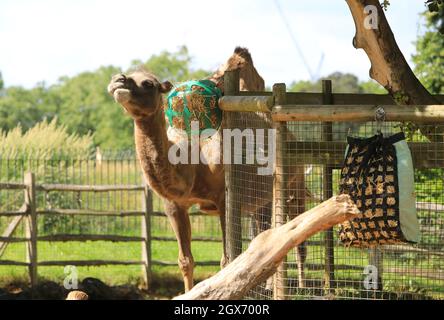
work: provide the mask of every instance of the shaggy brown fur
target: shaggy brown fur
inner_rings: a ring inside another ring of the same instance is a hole
[[[254,66],[252,58],[250,52],[245,48],[240,47],[236,47],[233,54],[224,65],[222,65],[210,79],[216,82],[221,89],[223,88],[223,74],[227,71],[239,70],[240,78],[240,91],[263,91],[265,88],[265,84],[263,78],[259,74]]]

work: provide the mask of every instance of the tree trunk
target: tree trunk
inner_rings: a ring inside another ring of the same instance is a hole
[[[379,0],[346,0],[354,20],[356,29],[356,34],[353,40],[353,44],[355,48],[362,48],[366,53],[371,63],[370,77],[386,88],[392,96],[397,104],[403,105],[440,104],[425,88],[420,82],[413,72],[399,48],[396,42],[395,38],[381,6]],[[431,126],[427,130],[423,127],[421,131],[430,138],[434,140],[437,138]],[[369,23],[371,16],[377,17],[377,22],[374,29],[370,27]],[[377,13],[369,15],[368,6],[372,6],[377,9]]]
[[[360,212],[347,194],[333,197],[278,228],[268,230],[258,235],[251,243],[247,250],[239,256],[225,268],[212,277],[198,284],[190,291],[174,299],[201,300],[205,299],[216,300],[242,299],[248,291],[274,274],[277,268],[289,251],[317,232],[328,229],[337,224],[352,218]]]

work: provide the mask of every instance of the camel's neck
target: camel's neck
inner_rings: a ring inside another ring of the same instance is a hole
[[[172,143],[168,140],[163,110],[160,107],[157,112],[151,116],[141,119],[135,120],[135,141],[137,154],[145,177],[151,188],[155,190],[160,195],[169,199],[173,198],[182,197],[187,188],[184,188],[184,182],[178,167],[172,165],[168,159],[168,151]]]

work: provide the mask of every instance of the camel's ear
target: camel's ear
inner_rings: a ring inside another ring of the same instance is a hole
[[[170,91],[173,87],[173,85],[168,81],[164,81],[166,82],[161,83],[159,90],[162,93],[166,93]]]

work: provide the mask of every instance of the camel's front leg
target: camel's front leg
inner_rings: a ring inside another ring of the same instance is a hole
[[[178,264],[183,276],[186,293],[193,287],[193,276],[194,262],[191,250],[191,226],[188,212],[188,208],[182,207],[175,202],[164,199],[165,212],[169,219],[176,236],[178,243],[179,253]]]
[[[223,269],[229,262],[229,260],[227,250],[226,228],[226,217],[225,212],[226,214],[225,207],[225,199],[224,197],[218,202],[220,203],[216,206],[219,212],[221,227],[222,232],[222,236],[223,252],[220,264],[221,269]]]

